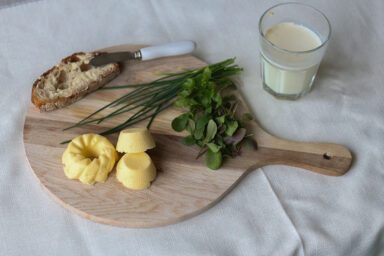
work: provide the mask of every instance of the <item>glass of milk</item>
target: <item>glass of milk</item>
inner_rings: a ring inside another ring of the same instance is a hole
[[[261,63],[261,70],[264,89],[273,95],[278,98],[295,100],[299,98],[310,91],[320,63],[325,52],[331,31],[330,23],[324,14],[318,10],[306,4],[294,3],[282,3],[274,6],[267,10],[261,17],[259,22]]]

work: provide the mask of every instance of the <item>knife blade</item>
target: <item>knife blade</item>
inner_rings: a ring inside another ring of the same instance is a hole
[[[105,65],[111,63],[120,62],[122,61],[133,60],[137,59],[134,52],[114,52],[112,53],[103,53],[99,55],[98,55],[91,60],[90,59],[90,63],[92,66],[96,66],[96,67]]]
[[[186,41],[181,41],[146,47],[134,52],[128,52],[130,51],[123,52],[103,53],[93,58],[90,62],[91,65],[96,67],[106,65],[106,64],[118,62],[130,60],[149,60],[159,58],[186,54],[190,53],[194,50],[196,46],[195,42],[188,40],[184,40]]]

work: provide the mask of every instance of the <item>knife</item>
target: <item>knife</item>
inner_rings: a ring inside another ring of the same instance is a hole
[[[90,64],[97,67],[111,63],[130,60],[149,60],[159,58],[186,54],[190,53],[195,49],[196,45],[194,41],[186,40],[184,41],[179,41],[167,43],[159,45],[152,46],[146,47],[134,52],[127,52],[129,51],[122,52],[104,53],[97,56],[93,58],[90,62]]]

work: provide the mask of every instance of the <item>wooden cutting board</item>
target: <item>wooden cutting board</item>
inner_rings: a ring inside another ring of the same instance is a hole
[[[226,161],[220,170],[212,171],[205,167],[202,159],[195,160],[199,148],[186,146],[180,143],[181,134],[173,131],[170,125],[172,119],[179,114],[181,110],[170,108],[157,117],[151,128],[158,147],[149,152],[158,170],[158,176],[149,189],[141,191],[133,191],[125,188],[117,181],[114,170],[106,182],[94,185],[85,185],[75,180],[70,180],[65,177],[61,161],[62,154],[66,146],[59,143],[85,133],[100,132],[126,119],[129,115],[102,123],[102,127],[92,125],[63,132],[63,127],[68,127],[125,92],[120,90],[103,90],[95,92],[69,107],[48,113],[40,113],[32,104],[27,114],[24,127],[24,138],[26,153],[33,172],[42,186],[55,200],[68,209],[88,219],[101,223],[125,227],[154,227],[178,222],[198,214],[214,205],[224,196],[250,171],[269,164],[284,164],[307,169],[320,174],[338,176],[348,171],[352,160],[351,153],[345,147],[334,144],[306,143],[283,140],[270,135],[254,121],[250,126],[258,145],[257,150],[243,149],[241,156]],[[124,63],[122,74],[106,86],[147,82],[158,78],[161,73],[177,72],[206,65],[206,63],[192,56],[187,55],[142,62]],[[140,46],[125,45],[103,49],[109,51],[138,50]],[[108,137],[115,145],[118,135],[113,135]]]

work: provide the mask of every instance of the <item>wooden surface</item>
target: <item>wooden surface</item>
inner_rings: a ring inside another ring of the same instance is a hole
[[[274,137],[263,131],[257,123],[250,124],[258,145],[258,150],[244,149],[241,156],[227,161],[219,171],[212,171],[206,168],[202,159],[195,160],[199,148],[185,146],[180,143],[181,134],[171,130],[170,121],[181,112],[176,109],[169,109],[164,112],[153,122],[152,129],[157,147],[149,152],[158,170],[158,176],[149,189],[141,191],[133,191],[125,188],[117,181],[114,170],[106,182],[93,185],[84,185],[76,180],[70,180],[65,177],[61,161],[61,156],[65,148],[60,142],[84,133],[99,132],[126,119],[128,115],[103,123],[103,127],[91,125],[62,132],[62,128],[69,126],[122,94],[122,91],[104,91],[96,92],[67,108],[48,113],[41,113],[31,105],[26,117],[24,129],[24,139],[26,152],[33,172],[45,190],[60,204],[86,218],[101,223],[126,227],[152,227],[165,225],[177,222],[198,214],[212,206],[231,190],[247,172],[268,164],[282,164],[300,167],[322,174],[335,176],[342,175],[349,169],[352,159],[351,154],[345,147],[335,144],[303,143],[284,140]],[[144,82],[153,80],[165,72],[176,72],[205,65],[204,62],[192,56],[180,56],[136,63],[125,63],[122,74],[107,86]],[[140,46],[125,45],[108,48],[107,51],[136,50]],[[108,138],[115,144],[118,135],[113,135]]]

